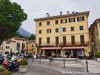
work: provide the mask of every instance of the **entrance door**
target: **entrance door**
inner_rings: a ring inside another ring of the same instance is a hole
[[[46,56],[51,56],[51,50],[46,50]]]
[[[77,50],[73,50],[73,57],[76,58],[77,58]]]

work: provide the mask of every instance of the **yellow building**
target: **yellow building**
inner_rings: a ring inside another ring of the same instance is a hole
[[[27,40],[26,43],[26,49],[28,53],[29,55],[31,51],[32,50],[31,41]]]
[[[31,54],[35,52],[34,48],[35,50],[35,44],[33,40],[27,40],[26,44],[26,48],[28,52],[28,54]]]
[[[62,57],[66,55],[66,56],[70,56],[75,57],[86,55],[84,56],[89,56],[90,50],[89,39],[88,22],[89,11],[84,11],[86,12],[72,12],[71,15],[68,11],[67,14],[62,14],[62,12],[60,12],[60,15],[54,16],[50,16],[49,12],[48,14],[47,12],[47,16],[43,18],[37,18],[33,20],[36,22],[36,39],[37,49],[36,53],[42,52],[41,53],[42,55],[47,56],[62,56]]]
[[[90,33],[90,38],[91,42],[90,40],[91,44],[91,48],[93,52],[95,51],[100,52],[100,18],[96,19],[90,27],[89,29]]]

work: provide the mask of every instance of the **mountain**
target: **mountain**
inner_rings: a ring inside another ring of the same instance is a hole
[[[20,27],[18,31],[21,36],[25,36],[29,37],[33,34],[27,31],[21,27]]]

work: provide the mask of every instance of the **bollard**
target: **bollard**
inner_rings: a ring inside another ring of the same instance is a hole
[[[65,57],[63,61],[64,65],[64,68],[66,68],[65,65]]]
[[[51,60],[49,58],[49,66],[51,66]]]
[[[88,61],[86,59],[86,72],[89,72],[88,67]]]
[[[41,57],[40,55],[40,60],[39,64],[41,64]]]
[[[53,57],[49,57],[49,67],[51,64],[52,61],[53,63]]]

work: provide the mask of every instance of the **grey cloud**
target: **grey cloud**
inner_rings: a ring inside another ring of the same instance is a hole
[[[10,1],[16,2],[22,6],[22,7],[28,15],[28,19],[24,22],[23,21],[23,25],[20,27],[22,27],[28,31],[31,32],[35,33],[35,22],[33,20],[34,18],[41,17],[45,17],[46,14],[44,13],[48,13],[47,12],[51,14],[49,15],[58,15],[60,11],[62,11],[64,15],[65,13],[66,15],[67,11],[72,11],[70,12],[75,11],[80,11],[78,12],[86,11],[90,11],[89,22],[89,26],[92,22],[93,24],[93,22],[96,18],[100,17],[99,15],[100,13],[100,9],[99,11],[100,7],[99,6],[100,0],[12,0]]]

